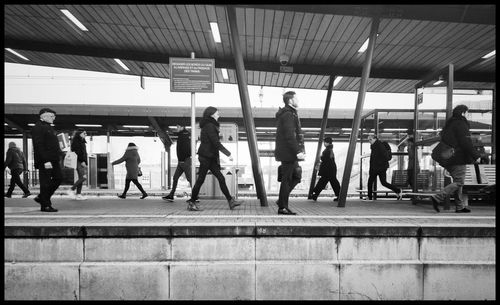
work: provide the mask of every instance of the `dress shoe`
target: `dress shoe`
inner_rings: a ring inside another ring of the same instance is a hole
[[[229,208],[232,210],[237,206],[241,205],[243,201],[237,200],[233,197],[229,200],[228,199]]]
[[[440,212],[440,210],[438,206],[439,203],[435,197],[434,199],[434,196],[429,197],[431,198],[432,203],[433,207],[436,212]]]
[[[144,193],[140,198],[140,199],[144,199],[144,198],[148,197],[148,194]]]
[[[287,215],[297,215],[295,214],[297,213],[293,212],[287,208],[281,208],[283,209],[278,209],[278,214]]]
[[[41,205],[42,203],[40,198],[38,197],[40,196],[36,196],[34,199],[34,201],[35,201],[39,204]]]
[[[27,193],[25,193],[22,197],[22,198],[26,198],[32,194],[29,192]]]
[[[338,197],[336,197],[332,200],[334,201],[338,201],[339,200]]]
[[[58,210],[50,206],[44,206],[46,207],[42,207],[41,210],[43,212],[57,212]]]
[[[168,194],[170,195],[164,196],[162,198],[163,200],[167,200],[168,201],[173,202],[174,200],[173,194]]]
[[[464,208],[460,210],[457,210],[454,212],[459,213],[469,213],[472,211],[466,208]]]
[[[124,194],[120,195],[118,195],[116,196],[122,199],[126,199],[126,195],[122,195]]]
[[[317,194],[313,194],[312,193],[311,198],[313,201],[317,201],[318,195]]]

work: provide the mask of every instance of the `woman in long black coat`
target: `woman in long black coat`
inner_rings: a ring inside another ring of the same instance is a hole
[[[336,177],[337,172],[337,168],[333,151],[333,139],[330,137],[326,137],[324,140],[324,144],[325,148],[321,156],[321,162],[318,174],[321,177],[313,190],[312,198],[315,202],[318,197],[329,181],[336,197],[334,201],[338,200],[340,189],[340,184]]]
[[[188,205],[187,209],[191,211],[200,211],[201,209],[197,206],[196,201],[198,198],[199,191],[204,181],[209,170],[217,178],[221,190],[225,196],[231,209],[241,204],[241,202],[232,197],[227,187],[224,177],[221,172],[220,163],[219,151],[223,152],[231,161],[233,160],[231,154],[222,144],[219,137],[220,124],[218,123],[219,113],[216,107],[209,106],[204,111],[203,116],[200,122],[201,133],[200,134],[200,146],[197,153],[200,163],[198,177],[192,191],[191,198],[187,201]]]

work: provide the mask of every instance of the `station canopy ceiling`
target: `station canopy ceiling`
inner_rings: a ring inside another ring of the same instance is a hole
[[[334,89],[344,91],[358,91],[366,53],[357,52],[369,36],[372,17],[379,16],[380,21],[367,88],[369,92],[412,93],[416,84],[427,75],[452,63],[455,69],[454,88],[493,89],[495,84],[495,56],[488,59],[480,58],[495,49],[495,5],[235,5],[238,29],[248,85],[317,89],[327,89],[329,75],[344,76]],[[193,51],[196,58],[214,58],[216,68],[216,82],[236,84],[236,72],[225,5],[178,4],[174,5],[104,5],[98,4],[4,5],[4,45],[30,59],[26,61],[4,50],[4,62],[162,78],[169,78],[169,57],[190,57]],[[89,31],[80,31],[62,12],[62,8],[71,12]],[[214,42],[210,22],[217,22],[222,42]],[[282,54],[289,57],[287,66],[294,72],[283,72],[279,59]],[[114,58],[120,59],[130,70],[126,71],[115,62]],[[228,69],[228,79],[223,78],[221,68]]]

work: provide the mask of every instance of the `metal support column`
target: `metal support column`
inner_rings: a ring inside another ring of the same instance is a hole
[[[242,108],[243,118],[245,123],[246,131],[252,163],[252,167],[257,196],[260,200],[261,206],[268,206],[266,193],[258,151],[257,143],[257,139],[248,91],[248,87],[245,74],[245,70],[243,58],[239,41],[239,34],[236,19],[236,10],[234,6],[227,6],[227,13],[228,17],[231,45],[235,62],[238,86]]]
[[[418,89],[419,88],[415,87],[414,111],[413,127],[413,131],[414,143],[416,143],[418,139],[419,134],[418,129],[418,118],[419,108],[418,93]],[[418,188],[417,183],[417,165],[416,167],[418,160],[417,153],[418,149],[417,145],[413,145],[413,153],[415,157],[414,160],[413,168],[414,168],[412,180],[413,182],[412,192],[417,192]]]
[[[360,123],[364,100],[366,92],[368,78],[370,73],[372,59],[379,23],[379,17],[372,18],[372,22],[368,46],[366,56],[363,67],[361,80],[357,102],[352,125],[352,129],[344,170],[338,204],[338,207],[345,207],[346,198],[350,180],[353,162]]]
[[[448,70],[447,75],[448,73],[448,78],[446,96],[446,119],[448,119],[452,116],[453,104],[453,98],[454,78],[454,68],[453,64],[450,63],[448,66]]]
[[[491,160],[491,164],[496,164],[496,105],[496,91],[497,90],[493,89],[492,96],[492,123],[491,148],[491,154],[492,152]]]
[[[317,148],[315,161],[314,163],[310,186],[308,195],[308,199],[311,199],[314,187],[316,182],[317,172],[317,164],[319,163],[320,157],[325,131],[327,124],[331,98],[333,86],[334,81],[335,77],[334,75],[330,75],[327,94],[321,125],[320,135],[319,136]]]

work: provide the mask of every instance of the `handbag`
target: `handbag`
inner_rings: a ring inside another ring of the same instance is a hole
[[[70,151],[68,152],[67,152],[64,158],[64,164],[63,162],[64,167],[71,168],[77,168],[77,155],[75,152],[71,151]]]
[[[138,175],[139,177],[143,175],[141,168],[142,167],[138,167]]]
[[[452,147],[447,144],[441,140],[438,144],[432,151],[431,155],[432,159],[439,163],[442,166],[447,166],[456,152],[455,148]]]

